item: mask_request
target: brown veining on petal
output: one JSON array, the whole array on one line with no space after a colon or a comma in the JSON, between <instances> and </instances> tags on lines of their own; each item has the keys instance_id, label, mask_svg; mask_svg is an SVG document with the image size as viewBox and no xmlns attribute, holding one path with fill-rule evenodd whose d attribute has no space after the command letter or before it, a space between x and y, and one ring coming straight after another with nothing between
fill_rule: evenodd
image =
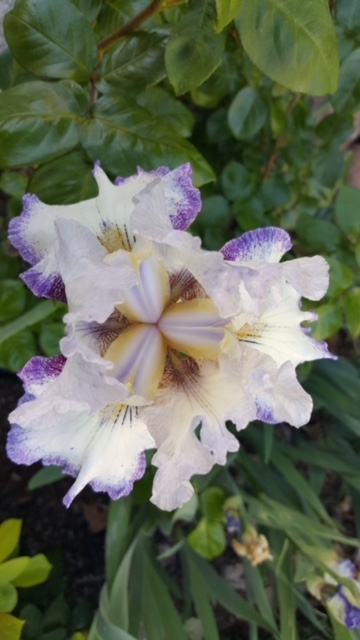
<instances>
[{"instance_id":1,"label":"brown veining on petal","mask_svg":"<svg viewBox=\"0 0 360 640\"><path fill-rule=\"evenodd\" d=\"M109 253L112 253L120 249L131 251L133 245L135 240L134 238L130 236L126 224L122 230L114 223L107 223L103 225L101 233L98 238L102 245L106 248Z\"/></svg>"},{"instance_id":2,"label":"brown veining on petal","mask_svg":"<svg viewBox=\"0 0 360 640\"><path fill-rule=\"evenodd\" d=\"M114 311L104 323L90 322L77 322L75 331L78 337L82 336L87 338L91 337L93 343L93 347L96 352L103 357L109 347L122 331L130 325L128 321L116 308Z\"/></svg>"},{"instance_id":3,"label":"brown veining on petal","mask_svg":"<svg viewBox=\"0 0 360 640\"><path fill-rule=\"evenodd\" d=\"M190 383L190 385L199 378L199 366L193 358L185 356L181 357L173 350L169 349L168 356L163 375L160 386L160 388L185 389Z\"/></svg>"},{"instance_id":4,"label":"brown veining on petal","mask_svg":"<svg viewBox=\"0 0 360 640\"><path fill-rule=\"evenodd\" d=\"M196 298L201 298L206 297L205 291L188 270L184 269L176 273L170 274L169 281L170 279L170 294L172 302L179 299L186 300L190 300Z\"/></svg>"}]
</instances>

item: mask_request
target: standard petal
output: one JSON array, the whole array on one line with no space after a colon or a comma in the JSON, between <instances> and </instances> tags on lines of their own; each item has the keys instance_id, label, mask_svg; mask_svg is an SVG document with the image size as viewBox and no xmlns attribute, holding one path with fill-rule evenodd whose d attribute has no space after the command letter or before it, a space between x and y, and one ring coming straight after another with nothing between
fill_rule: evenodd
<instances>
[{"instance_id":1,"label":"standard petal","mask_svg":"<svg viewBox=\"0 0 360 640\"><path fill-rule=\"evenodd\" d=\"M243 233L241 236L230 241L222 247L222 252L226 260L243 262L254 261L274 263L279 262L283 255L291 249L292 245L289 234L280 228L272 227L266 227Z\"/></svg>"},{"instance_id":2,"label":"standard petal","mask_svg":"<svg viewBox=\"0 0 360 640\"><path fill-rule=\"evenodd\" d=\"M7 449L9 457L17 463L29 465L41 459L46 465L51 464L63 466L65 472L77 477L76 481L63 500L67 507L88 482L97 491L107 491L112 499L117 499L130 493L133 487L133 482L143 476L146 464L143 451L154 446L154 442L142 420L138 416L138 408L125 405L115 405L104 408L99 414L91 416L86 412L70 412L63 415L58 423L45 429L24 429L16 425L12 427L9 435Z\"/></svg>"},{"instance_id":3,"label":"standard petal","mask_svg":"<svg viewBox=\"0 0 360 640\"><path fill-rule=\"evenodd\" d=\"M143 409L142 416L155 440L158 450L153 459L153 464L159 468L154 480L152 501L162 509L171 510L180 506L192 497L193 489L189 479L195 474L206 474L215 463L225 464L228 451L236 451L239 446L237 439L229 432L225 425L226 420L231 420L236 424L238 429L244 428L256 414L255 404L245 393L245 380L234 377L235 369L231 361L224 360L220 365L210 362L203 362L200 366L193 360L188 358L181 360L175 359L168 363L165 373L162 386L156 396L153 404ZM201 425L199 436L194 431Z\"/></svg>"}]
</instances>

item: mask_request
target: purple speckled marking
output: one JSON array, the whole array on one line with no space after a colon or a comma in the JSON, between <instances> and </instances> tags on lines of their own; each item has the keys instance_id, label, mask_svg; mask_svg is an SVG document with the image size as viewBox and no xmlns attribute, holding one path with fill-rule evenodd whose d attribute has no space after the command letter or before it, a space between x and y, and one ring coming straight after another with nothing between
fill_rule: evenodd
<instances>
[{"instance_id":1,"label":"purple speckled marking","mask_svg":"<svg viewBox=\"0 0 360 640\"><path fill-rule=\"evenodd\" d=\"M32 267L32 268L20 275L21 278L31 291L38 297L44 297L60 301L66 303L66 296L64 283L59 273L50 274L46 276L40 271L38 271L36 267Z\"/></svg>"},{"instance_id":2,"label":"purple speckled marking","mask_svg":"<svg viewBox=\"0 0 360 640\"><path fill-rule=\"evenodd\" d=\"M36 195L32 194L26 194L23 198L23 210L20 216L16 217L10 221L8 235L11 243L19 252L26 261L33 265L41 259L42 255L36 252L36 250L33 246L29 244L26 238L26 229L37 205L42 203Z\"/></svg>"},{"instance_id":3,"label":"purple speckled marking","mask_svg":"<svg viewBox=\"0 0 360 640\"><path fill-rule=\"evenodd\" d=\"M32 357L18 374L24 385L24 388L27 394L33 394L34 390L47 384L59 376L62 371L66 361L63 355L58 355L46 358L41 356L36 356Z\"/></svg>"},{"instance_id":4,"label":"purple speckled marking","mask_svg":"<svg viewBox=\"0 0 360 640\"><path fill-rule=\"evenodd\" d=\"M341 599L345 605L345 609L344 622L347 628L351 630L360 629L360 609L351 603L346 596L344 592L344 587L340 586L337 592L337 594Z\"/></svg>"},{"instance_id":5,"label":"purple speckled marking","mask_svg":"<svg viewBox=\"0 0 360 640\"><path fill-rule=\"evenodd\" d=\"M137 169L137 175L145 174L162 179L162 184L164 188L166 201L172 225L175 230L186 230L195 219L201 208L201 199L199 190L192 185L192 167L190 163L187 163L172 171L166 167L160 167L154 170L148 172L139 167ZM115 181L116 186L122 185L127 181L132 180L132 177L124 178L118 177Z\"/></svg>"},{"instance_id":6,"label":"purple speckled marking","mask_svg":"<svg viewBox=\"0 0 360 640\"><path fill-rule=\"evenodd\" d=\"M274 424L278 423L274 416L272 409L268 405L262 406L259 401L256 401L257 415L257 419L269 424Z\"/></svg>"},{"instance_id":7,"label":"purple speckled marking","mask_svg":"<svg viewBox=\"0 0 360 640\"><path fill-rule=\"evenodd\" d=\"M226 260L232 261L236 260L247 261L253 261L278 262L285 253L291 249L292 245L289 234L280 228L272 227L266 227L247 232L225 244L221 250Z\"/></svg>"},{"instance_id":8,"label":"purple speckled marking","mask_svg":"<svg viewBox=\"0 0 360 640\"><path fill-rule=\"evenodd\" d=\"M8 433L6 449L8 457L15 463L20 464L31 465L39 459L38 455L28 445L28 431L17 425L13 425Z\"/></svg>"}]
</instances>

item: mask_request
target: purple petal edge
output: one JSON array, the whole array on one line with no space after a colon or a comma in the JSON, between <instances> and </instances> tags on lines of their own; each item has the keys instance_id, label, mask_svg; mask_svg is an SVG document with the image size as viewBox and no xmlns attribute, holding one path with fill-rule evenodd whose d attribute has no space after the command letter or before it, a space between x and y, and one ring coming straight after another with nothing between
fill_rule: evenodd
<instances>
[{"instance_id":1,"label":"purple petal edge","mask_svg":"<svg viewBox=\"0 0 360 640\"><path fill-rule=\"evenodd\" d=\"M62 371L66 361L66 358L61 354L50 357L35 356L29 360L21 370L18 375L24 384L24 388L27 393L33 393L34 384L36 387L43 386L59 376Z\"/></svg>"},{"instance_id":2,"label":"purple petal edge","mask_svg":"<svg viewBox=\"0 0 360 640\"><path fill-rule=\"evenodd\" d=\"M23 210L20 216L16 217L10 221L9 226L8 236L11 243L19 252L23 259L33 265L37 263L41 259L42 255L37 253L35 248L26 241L26 227L28 226L29 220L32 216L34 206L42 203L37 196L33 194L26 194L23 198Z\"/></svg>"},{"instance_id":3,"label":"purple petal edge","mask_svg":"<svg viewBox=\"0 0 360 640\"><path fill-rule=\"evenodd\" d=\"M291 249L292 245L290 237L288 233L281 229L276 227L266 227L247 232L225 244L221 250L226 260L232 261L236 260L247 261L255 260L269 262L279 262L282 256Z\"/></svg>"},{"instance_id":4,"label":"purple petal edge","mask_svg":"<svg viewBox=\"0 0 360 640\"><path fill-rule=\"evenodd\" d=\"M35 266L20 275L20 277L32 292L38 297L44 297L60 301L66 303L66 297L65 286L59 273L54 273L46 276L41 272Z\"/></svg>"}]
</instances>

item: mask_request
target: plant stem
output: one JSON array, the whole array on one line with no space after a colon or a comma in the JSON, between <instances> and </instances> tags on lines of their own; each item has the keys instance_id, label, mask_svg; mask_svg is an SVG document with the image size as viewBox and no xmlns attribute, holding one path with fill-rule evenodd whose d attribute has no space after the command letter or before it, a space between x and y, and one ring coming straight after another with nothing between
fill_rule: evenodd
<instances>
[{"instance_id":1,"label":"plant stem","mask_svg":"<svg viewBox=\"0 0 360 640\"><path fill-rule=\"evenodd\" d=\"M147 20L158 12L161 6L164 2L164 0L153 0L147 7L119 29L111 35L103 40L99 43L98 48L100 55L113 44L118 40L124 36L129 34L139 27L143 22Z\"/></svg>"}]
</instances>

